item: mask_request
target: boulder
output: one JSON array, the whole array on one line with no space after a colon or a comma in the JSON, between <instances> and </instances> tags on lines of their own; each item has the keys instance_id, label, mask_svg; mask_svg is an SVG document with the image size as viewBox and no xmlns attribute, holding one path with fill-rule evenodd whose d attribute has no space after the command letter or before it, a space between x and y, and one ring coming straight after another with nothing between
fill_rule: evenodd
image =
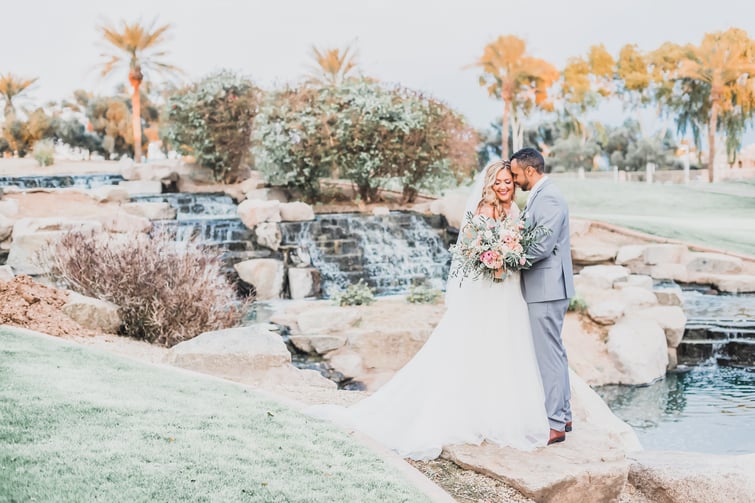
<instances>
[{"instance_id":1,"label":"boulder","mask_svg":"<svg viewBox=\"0 0 755 503\"><path fill-rule=\"evenodd\" d=\"M121 323L121 319L118 310L118 306L112 303L98 299L82 295L75 292L69 292L67 302L63 305L61 309L67 316L75 321L81 326L89 329L112 334L117 333Z\"/></svg>"},{"instance_id":2,"label":"boulder","mask_svg":"<svg viewBox=\"0 0 755 503\"><path fill-rule=\"evenodd\" d=\"M16 276L14 275L12 267L7 265L4 265L0 266L0 281L4 281L5 282L10 281Z\"/></svg>"},{"instance_id":3,"label":"boulder","mask_svg":"<svg viewBox=\"0 0 755 503\"><path fill-rule=\"evenodd\" d=\"M149 219L150 220L172 220L176 218L177 211L169 203L163 202L136 202L124 204L122 207L129 214Z\"/></svg>"},{"instance_id":4,"label":"boulder","mask_svg":"<svg viewBox=\"0 0 755 503\"><path fill-rule=\"evenodd\" d=\"M98 203L123 202L130 200L130 194L126 189L115 185L107 185L86 190L87 194Z\"/></svg>"},{"instance_id":5,"label":"boulder","mask_svg":"<svg viewBox=\"0 0 755 503\"><path fill-rule=\"evenodd\" d=\"M0 213L0 241L4 241L10 237L12 233L15 221L6 216Z\"/></svg>"},{"instance_id":6,"label":"boulder","mask_svg":"<svg viewBox=\"0 0 755 503\"><path fill-rule=\"evenodd\" d=\"M648 275L635 274L631 274L626 281L614 283L614 288L621 289L627 287L636 287L645 289L652 292L653 286L653 278Z\"/></svg>"},{"instance_id":7,"label":"boulder","mask_svg":"<svg viewBox=\"0 0 755 503\"><path fill-rule=\"evenodd\" d=\"M359 354L345 347L326 354L326 358L333 369L343 375L345 379L351 379L363 375L366 371L362 358Z\"/></svg>"},{"instance_id":8,"label":"boulder","mask_svg":"<svg viewBox=\"0 0 755 503\"><path fill-rule=\"evenodd\" d=\"M573 262L578 265L588 265L599 264L609 262L613 262L617 252L616 247L606 245L596 246L585 246L573 245L571 251Z\"/></svg>"},{"instance_id":9,"label":"boulder","mask_svg":"<svg viewBox=\"0 0 755 503\"><path fill-rule=\"evenodd\" d=\"M280 213L282 221L307 221L314 220L315 216L313 207L303 202L291 202L289 203L280 203Z\"/></svg>"},{"instance_id":10,"label":"boulder","mask_svg":"<svg viewBox=\"0 0 755 503\"><path fill-rule=\"evenodd\" d=\"M730 293L751 293L755 292L755 275L719 275L715 284L720 291Z\"/></svg>"},{"instance_id":11,"label":"boulder","mask_svg":"<svg viewBox=\"0 0 755 503\"><path fill-rule=\"evenodd\" d=\"M8 217L13 217L18 214L19 208L18 201L14 199L4 199L0 201L0 215Z\"/></svg>"},{"instance_id":12,"label":"boulder","mask_svg":"<svg viewBox=\"0 0 755 503\"><path fill-rule=\"evenodd\" d=\"M7 261L8 265L12 266L16 274L40 275L48 272L48 266L40 257L51 243L55 241L71 230L96 231L102 231L102 225L99 221L87 220L71 220L63 218L54 218L32 219L19 219L13 226L13 237Z\"/></svg>"},{"instance_id":13,"label":"boulder","mask_svg":"<svg viewBox=\"0 0 755 503\"><path fill-rule=\"evenodd\" d=\"M623 303L609 300L594 304L589 306L587 311L589 318L601 325L608 325L616 323L623 315L626 307Z\"/></svg>"},{"instance_id":14,"label":"boulder","mask_svg":"<svg viewBox=\"0 0 755 503\"><path fill-rule=\"evenodd\" d=\"M280 245L282 238L282 234L279 226L277 223L269 222L259 223L254 229L254 232L256 239L258 245L277 251Z\"/></svg>"},{"instance_id":15,"label":"boulder","mask_svg":"<svg viewBox=\"0 0 755 503\"><path fill-rule=\"evenodd\" d=\"M616 501L623 490L629 471L629 465L625 453L641 449L636 435L630 427L614 416L602 400L575 374L571 373L572 401L574 412L574 431L568 434L565 442L528 452L509 448L502 448L486 442L479 446L471 445L445 446L442 456L465 468L471 469L500 480L514 487L527 497L539 502L568 503L580 503L596 501Z\"/></svg>"},{"instance_id":16,"label":"boulder","mask_svg":"<svg viewBox=\"0 0 755 503\"><path fill-rule=\"evenodd\" d=\"M265 222L281 222L280 207L280 201L264 201L247 199L240 203L237 209L239 216L244 224L251 229L255 227L260 223Z\"/></svg>"},{"instance_id":17,"label":"boulder","mask_svg":"<svg viewBox=\"0 0 755 503\"><path fill-rule=\"evenodd\" d=\"M687 319L686 315L680 306L655 306L639 310L633 313L636 317L648 319L655 321L664 331L666 338L668 348L677 348L684 335Z\"/></svg>"},{"instance_id":18,"label":"boulder","mask_svg":"<svg viewBox=\"0 0 755 503\"><path fill-rule=\"evenodd\" d=\"M643 257L645 264L652 265L674 263L680 263L688 251L686 245L674 244L653 244L645 246Z\"/></svg>"},{"instance_id":19,"label":"boulder","mask_svg":"<svg viewBox=\"0 0 755 503\"><path fill-rule=\"evenodd\" d=\"M250 177L239 184L239 187L244 194L246 194L250 191L263 188L265 186L265 182L263 176L258 172L253 172Z\"/></svg>"},{"instance_id":20,"label":"boulder","mask_svg":"<svg viewBox=\"0 0 755 503\"><path fill-rule=\"evenodd\" d=\"M468 194L468 191L453 191L441 198L437 199L430 204L429 209L434 214L439 214L444 216L448 222L449 226L457 229L460 227L462 218L463 218Z\"/></svg>"},{"instance_id":21,"label":"boulder","mask_svg":"<svg viewBox=\"0 0 755 503\"><path fill-rule=\"evenodd\" d=\"M399 370L415 355L428 339L432 331L431 329L387 328L378 328L353 329L348 332L347 347L360 355L366 368L379 372ZM386 348L391 348L387 352Z\"/></svg>"},{"instance_id":22,"label":"boulder","mask_svg":"<svg viewBox=\"0 0 755 503\"><path fill-rule=\"evenodd\" d=\"M613 294L617 296L618 301L624 304L628 309L645 307L657 305L658 301L657 298L653 292L644 288L628 286L620 289Z\"/></svg>"},{"instance_id":23,"label":"boulder","mask_svg":"<svg viewBox=\"0 0 755 503\"><path fill-rule=\"evenodd\" d=\"M261 300L268 300L280 298L283 287L284 277L284 265L282 261L274 259L261 258L243 261L234 265L234 268L243 281L255 287L256 295L256 299Z\"/></svg>"},{"instance_id":24,"label":"boulder","mask_svg":"<svg viewBox=\"0 0 755 503\"><path fill-rule=\"evenodd\" d=\"M615 260L615 264L626 266L636 273L636 269L645 265L644 254L647 245L626 245L620 247L617 252Z\"/></svg>"},{"instance_id":25,"label":"boulder","mask_svg":"<svg viewBox=\"0 0 755 503\"><path fill-rule=\"evenodd\" d=\"M627 280L630 272L626 267L613 265L595 265L584 267L579 274L581 283L594 288L611 289L615 283L622 282Z\"/></svg>"},{"instance_id":26,"label":"boulder","mask_svg":"<svg viewBox=\"0 0 755 503\"><path fill-rule=\"evenodd\" d=\"M192 339L180 343L171 348L165 358L166 363L188 369L234 380L241 380L248 374L266 371L290 364L291 356L280 336L269 330L266 325L254 325L202 333Z\"/></svg>"},{"instance_id":27,"label":"boulder","mask_svg":"<svg viewBox=\"0 0 755 503\"><path fill-rule=\"evenodd\" d=\"M592 226L592 222L589 220L574 219L572 218L569 223L570 237L572 244L580 237L588 234Z\"/></svg>"},{"instance_id":28,"label":"boulder","mask_svg":"<svg viewBox=\"0 0 755 503\"><path fill-rule=\"evenodd\" d=\"M131 214L124 211L125 212L119 212L113 215L102 218L103 229L108 232L119 233L148 233L152 228L152 224L150 220L144 217Z\"/></svg>"},{"instance_id":29,"label":"boulder","mask_svg":"<svg viewBox=\"0 0 755 503\"><path fill-rule=\"evenodd\" d=\"M755 494L755 454L735 455L717 455L704 453L686 452L649 451L633 453L629 456L630 468L628 480L640 493L651 501L664 503L751 503Z\"/></svg>"},{"instance_id":30,"label":"boulder","mask_svg":"<svg viewBox=\"0 0 755 503\"><path fill-rule=\"evenodd\" d=\"M650 267L650 274L653 278L661 280L669 280L683 282L687 282L689 278L688 270L684 264L676 263L659 263L661 264L654 265Z\"/></svg>"},{"instance_id":31,"label":"boulder","mask_svg":"<svg viewBox=\"0 0 755 503\"><path fill-rule=\"evenodd\" d=\"M737 274L742 272L743 266L741 259L723 254L717 253L704 253L697 252L693 253L688 253L685 265L688 272L693 274L698 273L723 274Z\"/></svg>"},{"instance_id":32,"label":"boulder","mask_svg":"<svg viewBox=\"0 0 755 503\"><path fill-rule=\"evenodd\" d=\"M681 288L677 285L669 287L664 287L658 288L653 291L660 305L675 306L683 306L684 303Z\"/></svg>"},{"instance_id":33,"label":"boulder","mask_svg":"<svg viewBox=\"0 0 755 503\"><path fill-rule=\"evenodd\" d=\"M637 385L648 384L665 375L668 362L667 343L665 334L662 328L653 320L631 316L626 316L609 329L606 345L608 352L621 375L619 384Z\"/></svg>"},{"instance_id":34,"label":"boulder","mask_svg":"<svg viewBox=\"0 0 755 503\"><path fill-rule=\"evenodd\" d=\"M290 299L301 299L318 296L320 292L320 273L318 269L310 267L297 267L288 269L288 282Z\"/></svg>"},{"instance_id":35,"label":"boulder","mask_svg":"<svg viewBox=\"0 0 755 503\"><path fill-rule=\"evenodd\" d=\"M353 308L336 306L326 306L307 310L298 314L296 321L298 327L301 334L330 334L350 330L359 324L362 316L358 310Z\"/></svg>"},{"instance_id":36,"label":"boulder","mask_svg":"<svg viewBox=\"0 0 755 503\"><path fill-rule=\"evenodd\" d=\"M322 355L343 347L347 340L346 336L338 335L291 335L289 339L296 348L304 352Z\"/></svg>"},{"instance_id":37,"label":"boulder","mask_svg":"<svg viewBox=\"0 0 755 503\"><path fill-rule=\"evenodd\" d=\"M244 193L246 199L255 200L267 201L273 199L270 195L270 190L265 188L258 188L256 189L252 189L245 192Z\"/></svg>"}]
</instances>

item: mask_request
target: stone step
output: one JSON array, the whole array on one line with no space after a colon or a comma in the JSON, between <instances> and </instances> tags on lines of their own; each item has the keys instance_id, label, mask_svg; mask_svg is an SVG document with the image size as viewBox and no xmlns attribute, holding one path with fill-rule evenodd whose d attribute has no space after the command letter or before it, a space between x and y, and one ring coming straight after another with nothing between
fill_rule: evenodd
<instances>
[{"instance_id":1,"label":"stone step","mask_svg":"<svg viewBox=\"0 0 755 503\"><path fill-rule=\"evenodd\" d=\"M727 327L723 327L707 325L692 325L688 324L685 329L683 341L704 340L720 340L743 339L751 339L755 340L755 329L751 328Z\"/></svg>"},{"instance_id":2,"label":"stone step","mask_svg":"<svg viewBox=\"0 0 755 503\"><path fill-rule=\"evenodd\" d=\"M732 364L748 366L755 366L755 340L745 339L731 339L726 341L718 340L700 340L682 341L677 349L678 363L688 365L696 365L707 361L713 358L717 358L722 365L728 362Z\"/></svg>"}]
</instances>

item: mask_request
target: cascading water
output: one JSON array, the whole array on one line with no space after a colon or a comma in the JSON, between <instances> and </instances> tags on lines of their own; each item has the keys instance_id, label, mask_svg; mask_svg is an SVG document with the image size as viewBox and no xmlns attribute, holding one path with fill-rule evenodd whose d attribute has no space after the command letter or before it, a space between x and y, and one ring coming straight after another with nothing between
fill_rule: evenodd
<instances>
[{"instance_id":1,"label":"cascading water","mask_svg":"<svg viewBox=\"0 0 755 503\"><path fill-rule=\"evenodd\" d=\"M231 197L222 193L168 193L157 195L139 195L131 197L133 202L164 202L170 204L176 211L176 220L195 220L204 219L235 218L237 214L237 206Z\"/></svg>"},{"instance_id":2,"label":"cascading water","mask_svg":"<svg viewBox=\"0 0 755 503\"><path fill-rule=\"evenodd\" d=\"M313 266L320 270L324 293L333 287L342 288L363 278L379 294L403 293L414 283L426 281L438 288L442 287L450 262L450 256L445 242L433 228L419 215L401 212L393 212L387 215L368 216L351 214L321 215L313 222L281 223L283 239L282 244L307 254Z\"/></svg>"},{"instance_id":3,"label":"cascading water","mask_svg":"<svg viewBox=\"0 0 755 503\"><path fill-rule=\"evenodd\" d=\"M115 185L124 180L122 176L118 174L88 174L86 175L81 175L23 176L19 177L9 176L0 176L0 187L5 186L15 186L21 189L30 189L39 188L43 189L66 188L78 188L87 189L109 185Z\"/></svg>"}]
</instances>

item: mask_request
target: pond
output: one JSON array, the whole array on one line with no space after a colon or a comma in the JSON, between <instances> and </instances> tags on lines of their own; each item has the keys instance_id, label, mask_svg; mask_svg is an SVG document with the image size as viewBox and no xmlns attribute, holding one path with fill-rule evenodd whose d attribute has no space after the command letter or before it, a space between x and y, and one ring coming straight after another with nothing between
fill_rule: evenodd
<instances>
[{"instance_id":1,"label":"pond","mask_svg":"<svg viewBox=\"0 0 755 503\"><path fill-rule=\"evenodd\" d=\"M755 453L755 367L737 366L719 366L715 355L701 365L685 367L666 375L664 379L647 386L628 386L614 385L598 387L596 391L606 402L615 414L634 428L645 449L693 451L722 454ZM688 325L699 323L717 323L723 320L755 325L755 295L709 295L697 289L683 291L684 309L688 317Z\"/></svg>"}]
</instances>

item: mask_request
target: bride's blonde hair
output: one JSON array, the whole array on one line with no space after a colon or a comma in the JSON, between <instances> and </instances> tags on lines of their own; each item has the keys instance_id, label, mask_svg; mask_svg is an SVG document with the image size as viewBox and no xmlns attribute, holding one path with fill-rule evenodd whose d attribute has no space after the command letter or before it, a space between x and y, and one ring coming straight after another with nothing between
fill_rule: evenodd
<instances>
[{"instance_id":1,"label":"bride's blonde hair","mask_svg":"<svg viewBox=\"0 0 755 503\"><path fill-rule=\"evenodd\" d=\"M506 214L504 208L493 189L493 186L500 171L505 170L510 170L510 162L506 160L497 160L489 163L485 168L484 183L480 200L476 209L486 205L494 206L496 214L502 216ZM515 187L512 196L512 201L515 194Z\"/></svg>"}]
</instances>

